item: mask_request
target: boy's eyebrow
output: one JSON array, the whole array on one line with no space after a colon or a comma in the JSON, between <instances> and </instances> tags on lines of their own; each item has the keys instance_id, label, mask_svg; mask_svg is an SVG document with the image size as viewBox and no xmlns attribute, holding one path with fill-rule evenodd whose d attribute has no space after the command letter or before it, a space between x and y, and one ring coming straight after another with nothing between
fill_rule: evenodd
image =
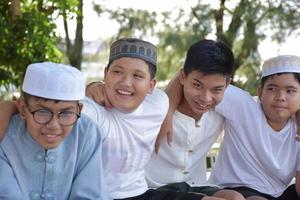
<instances>
[{"instance_id":1,"label":"boy's eyebrow","mask_svg":"<svg viewBox=\"0 0 300 200\"><path fill-rule=\"evenodd\" d=\"M125 67L121 65L114 65L113 68L115 68L124 69ZM138 69L136 69L133 71L145 74L145 71Z\"/></svg>"},{"instance_id":2,"label":"boy's eyebrow","mask_svg":"<svg viewBox=\"0 0 300 200\"><path fill-rule=\"evenodd\" d=\"M60 109L63 111L73 109L77 107L75 106L70 106ZM46 109L51 111L53 110L48 107L44 105L37 105L42 109Z\"/></svg>"},{"instance_id":3,"label":"boy's eyebrow","mask_svg":"<svg viewBox=\"0 0 300 200\"><path fill-rule=\"evenodd\" d=\"M218 86L214 86L214 88L224 88L226 86L224 85L216 85ZM194 81L198 82L199 84L203 85L203 83L199 80L195 78L194 77Z\"/></svg>"},{"instance_id":4,"label":"boy's eyebrow","mask_svg":"<svg viewBox=\"0 0 300 200\"><path fill-rule=\"evenodd\" d=\"M282 87L277 84L271 83L269 84L268 84L265 86L272 87ZM286 85L288 86L284 86L284 88L293 89L298 89L298 88L292 85Z\"/></svg>"}]
</instances>

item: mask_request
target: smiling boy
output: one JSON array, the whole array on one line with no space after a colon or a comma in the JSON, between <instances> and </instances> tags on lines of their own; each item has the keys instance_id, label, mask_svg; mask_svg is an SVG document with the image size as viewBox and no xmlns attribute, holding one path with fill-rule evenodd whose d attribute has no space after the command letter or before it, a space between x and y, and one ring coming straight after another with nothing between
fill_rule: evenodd
<instances>
[{"instance_id":1,"label":"smiling boy","mask_svg":"<svg viewBox=\"0 0 300 200\"><path fill-rule=\"evenodd\" d=\"M90 119L81 114L82 104L78 101L84 98L85 92L85 82L82 74L76 68L55 63L45 62L28 65L22 87L22 92L21 97L17 100L18 114L12 117L9 126L3 139L0 144L0 199L41 199L54 200L58 199L62 200L73 199L109 199L104 189L101 155L101 136L98 128Z\"/></svg>"}]
</instances>

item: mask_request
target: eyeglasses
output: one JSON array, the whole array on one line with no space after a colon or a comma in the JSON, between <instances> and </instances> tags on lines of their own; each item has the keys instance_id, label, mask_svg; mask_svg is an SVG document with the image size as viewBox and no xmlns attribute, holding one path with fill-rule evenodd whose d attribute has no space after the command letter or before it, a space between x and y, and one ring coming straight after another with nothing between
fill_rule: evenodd
<instances>
[{"instance_id":1,"label":"eyeglasses","mask_svg":"<svg viewBox=\"0 0 300 200\"><path fill-rule=\"evenodd\" d=\"M35 111L31 111L29 110L31 109L27 108L32 115L33 115L33 118L37 124L45 125L49 123L52 120L55 113L49 110L45 109L40 109ZM74 124L80 117L80 114L70 111L63 111L57 113L59 124L63 126L70 126Z\"/></svg>"}]
</instances>

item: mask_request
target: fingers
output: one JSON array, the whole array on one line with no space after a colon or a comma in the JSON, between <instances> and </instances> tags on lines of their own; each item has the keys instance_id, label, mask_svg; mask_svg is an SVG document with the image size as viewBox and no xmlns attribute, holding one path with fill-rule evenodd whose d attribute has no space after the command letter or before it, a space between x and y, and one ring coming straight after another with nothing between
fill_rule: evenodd
<instances>
[{"instance_id":1,"label":"fingers","mask_svg":"<svg viewBox=\"0 0 300 200\"><path fill-rule=\"evenodd\" d=\"M113 107L106 94L105 90L103 90L104 96L104 106L107 108L112 108Z\"/></svg>"},{"instance_id":2,"label":"fingers","mask_svg":"<svg viewBox=\"0 0 300 200\"><path fill-rule=\"evenodd\" d=\"M159 134L156 140L155 145L155 153L158 154L160 146L161 141L161 137L160 134Z\"/></svg>"},{"instance_id":3,"label":"fingers","mask_svg":"<svg viewBox=\"0 0 300 200\"><path fill-rule=\"evenodd\" d=\"M100 82L94 82L90 84L89 84L86 89L86 95L92 99L97 103L101 105L104 105L105 103L104 85L104 84Z\"/></svg>"},{"instance_id":4,"label":"fingers","mask_svg":"<svg viewBox=\"0 0 300 200\"><path fill-rule=\"evenodd\" d=\"M300 123L297 123L297 132L295 138L296 141L300 141Z\"/></svg>"},{"instance_id":5,"label":"fingers","mask_svg":"<svg viewBox=\"0 0 300 200\"><path fill-rule=\"evenodd\" d=\"M170 147L173 139L173 133L171 128L167 133L167 142Z\"/></svg>"}]
</instances>

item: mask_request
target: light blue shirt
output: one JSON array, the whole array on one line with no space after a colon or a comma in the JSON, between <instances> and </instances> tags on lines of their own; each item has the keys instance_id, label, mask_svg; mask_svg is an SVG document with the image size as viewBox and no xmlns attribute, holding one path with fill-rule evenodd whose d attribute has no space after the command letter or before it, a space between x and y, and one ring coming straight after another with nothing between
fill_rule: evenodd
<instances>
[{"instance_id":1,"label":"light blue shirt","mask_svg":"<svg viewBox=\"0 0 300 200\"><path fill-rule=\"evenodd\" d=\"M45 150L32 138L27 129L24 121L19 115L15 115L11 121L7 132L3 140L0 144L0 200L8 199L10 200L19 199L30 200L43 199L47 200L86 199L108 199L108 195L104 189L101 155L102 148L101 141L101 135L97 126L87 117L82 115L74 126L72 131L57 148L53 149Z\"/></svg>"}]
</instances>

